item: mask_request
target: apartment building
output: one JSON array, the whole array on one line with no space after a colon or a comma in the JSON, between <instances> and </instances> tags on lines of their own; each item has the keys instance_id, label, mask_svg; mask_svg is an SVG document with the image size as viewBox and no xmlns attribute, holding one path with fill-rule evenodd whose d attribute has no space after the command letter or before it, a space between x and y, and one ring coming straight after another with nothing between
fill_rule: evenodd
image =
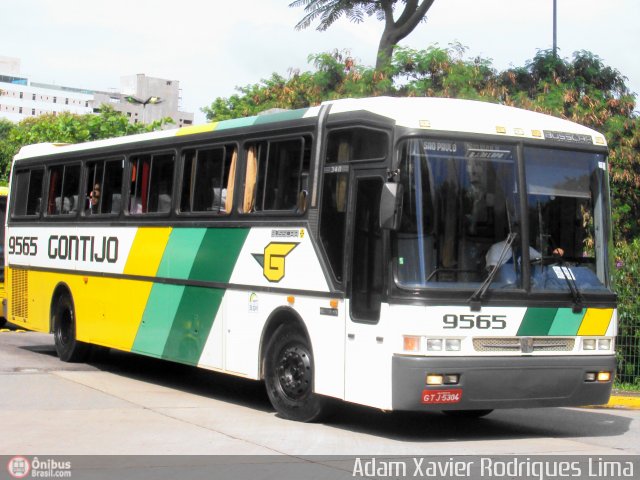
<instances>
[{"instance_id":1,"label":"apartment building","mask_svg":"<svg viewBox=\"0 0 640 480\"><path fill-rule=\"evenodd\" d=\"M96 113L102 104L109 104L116 110L125 113L131 123L147 123L167 117L174 119L174 124L170 128L193 124L194 113L180 111L180 90L178 81L149 77L144 74L140 74L121 77L120 87L119 91L104 91L55 85L35 82L20 74L20 59L0 56L0 117L15 122L31 117L47 114L57 114L63 112L69 112L79 114Z\"/></svg>"}]
</instances>

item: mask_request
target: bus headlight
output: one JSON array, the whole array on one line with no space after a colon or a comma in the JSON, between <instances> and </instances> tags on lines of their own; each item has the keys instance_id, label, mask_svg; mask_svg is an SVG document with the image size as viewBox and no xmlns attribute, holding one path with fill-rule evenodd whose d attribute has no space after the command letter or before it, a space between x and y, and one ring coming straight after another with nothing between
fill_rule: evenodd
<instances>
[{"instance_id":1,"label":"bus headlight","mask_svg":"<svg viewBox=\"0 0 640 480\"><path fill-rule=\"evenodd\" d=\"M586 351L592 351L596 350L601 351L608 351L612 350L613 344L613 339L609 338L582 338L582 349Z\"/></svg>"},{"instance_id":2,"label":"bus headlight","mask_svg":"<svg viewBox=\"0 0 640 480\"><path fill-rule=\"evenodd\" d=\"M445 349L448 351L460 351L461 349L461 343L460 339L446 339L445 342Z\"/></svg>"},{"instance_id":3,"label":"bus headlight","mask_svg":"<svg viewBox=\"0 0 640 480\"><path fill-rule=\"evenodd\" d=\"M598 350L610 350L611 348L611 343L612 345L611 339L599 339L598 342Z\"/></svg>"},{"instance_id":4,"label":"bus headlight","mask_svg":"<svg viewBox=\"0 0 640 480\"><path fill-rule=\"evenodd\" d=\"M442 339L427 339L427 351L442 351L443 341Z\"/></svg>"}]
</instances>

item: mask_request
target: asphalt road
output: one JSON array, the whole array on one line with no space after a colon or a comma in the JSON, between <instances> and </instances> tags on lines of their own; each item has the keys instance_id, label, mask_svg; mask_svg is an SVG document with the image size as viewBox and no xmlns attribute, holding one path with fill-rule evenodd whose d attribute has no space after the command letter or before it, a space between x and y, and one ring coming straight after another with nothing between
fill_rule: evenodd
<instances>
[{"instance_id":1,"label":"asphalt road","mask_svg":"<svg viewBox=\"0 0 640 480\"><path fill-rule=\"evenodd\" d=\"M567 454L596 455L640 454L640 410L574 409L562 408L496 411L487 417L472 421L452 418L439 414L388 413L343 403L333 418L325 424L300 424L279 418L270 405L263 384L120 352L99 353L87 364L69 364L60 362L55 355L52 336L34 333L0 332L0 455L84 455L89 454L140 455L144 454L219 455L501 455Z\"/></svg>"}]
</instances>

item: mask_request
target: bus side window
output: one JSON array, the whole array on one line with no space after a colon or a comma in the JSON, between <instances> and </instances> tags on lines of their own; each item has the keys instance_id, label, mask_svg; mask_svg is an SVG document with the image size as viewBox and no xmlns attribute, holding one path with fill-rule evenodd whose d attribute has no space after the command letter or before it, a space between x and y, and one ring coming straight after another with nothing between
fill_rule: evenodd
<instances>
[{"instance_id":1,"label":"bus side window","mask_svg":"<svg viewBox=\"0 0 640 480\"><path fill-rule=\"evenodd\" d=\"M87 168L87 173L85 201L85 210L91 214L116 214L120 213L121 207L121 196L123 173L123 161L119 159L88 163Z\"/></svg>"},{"instance_id":2,"label":"bus side window","mask_svg":"<svg viewBox=\"0 0 640 480\"><path fill-rule=\"evenodd\" d=\"M304 209L304 203L307 193L312 141L310 135L286 140L256 142L247 148L247 167L245 181L245 198L243 208L243 212L284 211L303 213Z\"/></svg>"},{"instance_id":3,"label":"bus side window","mask_svg":"<svg viewBox=\"0 0 640 480\"><path fill-rule=\"evenodd\" d=\"M132 158L131 165L131 177L129 201L129 212L133 214L150 213L169 213L171 206L174 164L174 154L157 154L155 155L142 155Z\"/></svg>"},{"instance_id":4,"label":"bus side window","mask_svg":"<svg viewBox=\"0 0 640 480\"><path fill-rule=\"evenodd\" d=\"M328 143L326 163L334 163L342 161L340 157L344 158L347 157L349 162L356 161L361 161L382 160L387 156L389 145L389 136L385 131L371 128L359 127L344 128L331 131L328 136Z\"/></svg>"},{"instance_id":5,"label":"bus side window","mask_svg":"<svg viewBox=\"0 0 640 480\"><path fill-rule=\"evenodd\" d=\"M40 168L35 169L20 171L15 174L16 179L14 181L15 200L13 204L12 210L12 216L36 216L40 214L42 199L42 190L44 175L44 169Z\"/></svg>"},{"instance_id":6,"label":"bus side window","mask_svg":"<svg viewBox=\"0 0 640 480\"><path fill-rule=\"evenodd\" d=\"M47 215L69 215L77 213L77 208L80 179L80 165L68 165L64 166L54 166L49 169L49 179L47 197Z\"/></svg>"},{"instance_id":7,"label":"bus side window","mask_svg":"<svg viewBox=\"0 0 640 480\"><path fill-rule=\"evenodd\" d=\"M215 214L227 214L231 212L233 192L232 183L235 176L234 172L237 155L235 146L231 145L209 148L187 150L184 154L180 212L205 212Z\"/></svg>"}]
</instances>

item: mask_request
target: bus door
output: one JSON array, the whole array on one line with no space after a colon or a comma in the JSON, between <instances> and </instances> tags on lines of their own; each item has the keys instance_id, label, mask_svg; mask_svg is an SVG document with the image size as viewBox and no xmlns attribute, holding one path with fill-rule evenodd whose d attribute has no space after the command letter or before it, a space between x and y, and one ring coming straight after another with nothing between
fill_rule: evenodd
<instances>
[{"instance_id":1,"label":"bus door","mask_svg":"<svg viewBox=\"0 0 640 480\"><path fill-rule=\"evenodd\" d=\"M349 184L351 186L347 240L347 273L349 280L347 286L347 307L349 314L346 324L345 400L383 406L386 402L385 393L390 382L391 368L386 353L391 346L389 340L385 338L383 316L383 297L385 290L384 257L383 252L383 235L379 223L379 209L381 193L386 177L386 169L352 169Z\"/></svg>"}]
</instances>

